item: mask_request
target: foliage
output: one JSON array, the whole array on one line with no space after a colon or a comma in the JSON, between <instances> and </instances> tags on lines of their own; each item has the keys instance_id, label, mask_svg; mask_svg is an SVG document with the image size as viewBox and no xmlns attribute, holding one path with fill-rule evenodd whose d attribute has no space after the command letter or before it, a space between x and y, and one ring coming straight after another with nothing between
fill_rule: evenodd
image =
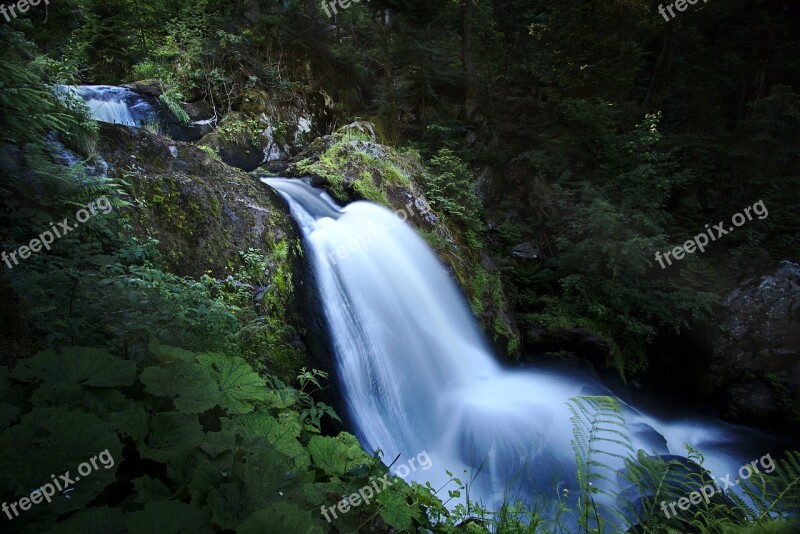
<instances>
[{"instance_id":1,"label":"foliage","mask_svg":"<svg viewBox=\"0 0 800 534\"><path fill-rule=\"evenodd\" d=\"M14 31L8 26L3 26L0 30L0 40L3 44L5 52L0 62L0 124L4 141L12 140L25 144L29 147L29 151L39 153L51 131L56 132L67 142L75 146L85 147L89 138L94 135L96 128L85 116L84 109L77 104L75 100L67 98L59 99L50 88L46 86L34 72L36 58L34 50L21 34Z\"/></svg>"},{"instance_id":2,"label":"foliage","mask_svg":"<svg viewBox=\"0 0 800 534\"><path fill-rule=\"evenodd\" d=\"M251 146L258 146L262 128L258 119L253 119L236 117L226 119L218 128L217 133L222 140L244 147Z\"/></svg>"},{"instance_id":3,"label":"foliage","mask_svg":"<svg viewBox=\"0 0 800 534\"><path fill-rule=\"evenodd\" d=\"M424 184L424 188L426 196L434 207L442 211L447 217L463 227L468 240L473 245L478 242L477 237L481 229L480 217L481 209L479 201L473 192L474 182L472 173L465 162L455 155L450 148L441 148L429 163L430 171Z\"/></svg>"},{"instance_id":4,"label":"foliage","mask_svg":"<svg viewBox=\"0 0 800 534\"><path fill-rule=\"evenodd\" d=\"M775 470L768 474L757 471L748 479L738 480L742 493L731 490L716 491L710 497L675 515L664 513L664 503L675 502L708 485L712 488L719 486L703 467L703 455L687 443L687 458L663 457L640 450L635 453L627 436L624 416L617 401L609 397L580 396L570 399L568 407L572 415L573 445L578 465L577 477L581 495L577 504L578 523L582 532L617 532L632 528L642 533L687 532L712 533L758 531L791 532L800 497L800 452L786 451L786 458L775 462Z\"/></svg>"},{"instance_id":5,"label":"foliage","mask_svg":"<svg viewBox=\"0 0 800 534\"><path fill-rule=\"evenodd\" d=\"M287 386L271 390L244 360L213 353L196 353L151 343L148 354L134 360L120 358L98 348L66 347L59 352L46 351L18 363L10 373L2 369L0 399L16 403L21 398L32 399L26 407L4 420L0 441L7 452L2 459L3 499L10 502L13 495L27 493L50 474L72 470L91 453L108 449L115 464L83 478L68 499L58 494L52 503L14 520L31 528L48 529L57 524L66 531L103 514L108 516L110 530L137 530L144 524L158 525L158 531L177 532L189 523L200 529L223 529L256 524L266 529L282 520L312 525L315 531L322 531L321 517L307 510L316 509L320 498L332 483L319 480L315 472L336 474L336 482L345 488L351 481L349 472L360 465L373 465L373 461L360 449L352 436L332 438L324 460L318 455L313 436L319 428L302 420L296 404L303 394ZM272 513L276 506L283 510L284 520ZM35 433L42 437L32 447L30 438ZM73 511L66 521L58 516ZM125 511L125 515L111 514L115 510Z\"/></svg>"},{"instance_id":6,"label":"foliage","mask_svg":"<svg viewBox=\"0 0 800 534\"><path fill-rule=\"evenodd\" d=\"M34 232L102 194L124 208L127 184L89 176L80 164L67 170L62 161L88 158L96 128L77 99L55 94L47 84L158 78L165 89L164 103L184 122L180 101L207 100L221 116L241 107L245 95L255 89L277 101L302 91L326 131L358 114L374 115L383 135L398 145L409 139L431 164L425 192L441 213L459 227L473 248L487 241L502 264L503 279L478 273L469 281L475 313L482 311L484 294L498 301L502 284L510 289L523 327L587 328L612 342L611 362L625 377L645 369L655 335L700 327L709 322L711 305L743 275L796 254L800 185L797 167L800 126L796 9L775 2L713 3L665 25L644 2L393 2L361 3L327 21L317 4L202 0L67 0L50 4L49 21L17 19L0 27L0 158L0 244L9 251L31 240ZM133 238L131 224L114 209L27 261L24 269L3 270L2 342L0 393L3 498L27 492L51 472L60 472L86 459L86 450L110 449L118 465L82 481L75 494L24 517L39 530L163 532L214 529L254 531L327 528L311 508L336 502L382 470L349 435L324 435L335 414L318 396L324 375L300 369L303 355L285 315L294 290L286 260L296 243L278 242L269 250L247 250L228 278L195 280L163 271L153 240ZM572 402L580 492L576 507L560 490L555 518L509 501L495 515L470 502L448 510L432 487L398 485L380 496L377 504L346 516L340 530L516 532L568 529L571 518L585 530L613 528L625 511L635 514L642 531L779 531L796 510L800 458L790 452L771 476L757 477L745 484L746 498L728 494L733 503L713 503L665 525L655 507L604 509L614 489L604 476L623 442L618 406L599 397ZM405 184L404 155L374 153L374 140L351 133L316 160L297 166L328 179L338 197L350 186L360 197L386 202L379 182ZM770 207L770 219L738 229L728 242L662 271L652 257L760 198ZM666 498L703 482L704 471L688 472L640 452L624 459L628 481L638 492ZM244 146L256 141L256 124L231 120L219 132ZM513 247L529 241L542 251L541 260L524 262L511 258ZM479 203L473 194L476 170L491 178ZM470 487L450 473L448 496L456 499ZM473 77L465 66L471 57L477 66Z\"/></svg>"},{"instance_id":7,"label":"foliage","mask_svg":"<svg viewBox=\"0 0 800 534\"><path fill-rule=\"evenodd\" d=\"M646 348L660 328L670 328L675 332L708 319L716 298L708 284L703 284L695 273L708 274L709 267L701 256L684 260L693 270L685 269L672 276L661 276L653 272L661 269L654 259L655 252L668 249L667 229L673 221L665 210L673 192L687 182L687 172L679 171L671 154L659 151L658 116L649 116L630 134L616 136L606 130L609 114L604 108L569 105L564 112L568 120L591 125L591 135L588 140L602 165L605 180L594 183L570 180L550 188L546 200L559 215L556 223L548 224L558 236L552 241L557 253L530 280L532 288L540 288L541 296L527 294L523 303L531 312L524 317L529 321L555 329L582 326L613 341L612 363L623 375L635 373L647 367Z\"/></svg>"},{"instance_id":8,"label":"foliage","mask_svg":"<svg viewBox=\"0 0 800 534\"><path fill-rule=\"evenodd\" d=\"M617 531L620 525L618 512L606 504L597 501L597 496L601 494L606 497L614 496L609 486L613 481L615 470L608 464L625 459L633 450L625 429L625 421L617 401L610 397L595 397L583 396L570 399L568 405L573 432L572 446L576 456L578 485L580 492L578 503L580 528L585 532L596 531L604 531L610 527Z\"/></svg>"},{"instance_id":9,"label":"foliage","mask_svg":"<svg viewBox=\"0 0 800 534\"><path fill-rule=\"evenodd\" d=\"M159 96L159 100L181 124L186 125L190 124L191 120L189 116L181 106L178 95L173 92L166 92Z\"/></svg>"}]
</instances>

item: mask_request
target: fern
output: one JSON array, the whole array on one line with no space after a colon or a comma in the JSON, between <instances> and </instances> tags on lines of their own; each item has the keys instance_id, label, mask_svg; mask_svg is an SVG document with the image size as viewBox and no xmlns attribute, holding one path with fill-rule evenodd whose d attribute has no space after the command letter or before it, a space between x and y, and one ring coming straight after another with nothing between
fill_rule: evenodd
<instances>
[{"instance_id":1,"label":"fern","mask_svg":"<svg viewBox=\"0 0 800 534\"><path fill-rule=\"evenodd\" d=\"M763 524L772 520L787 520L800 511L800 451L787 451L784 459L775 461L775 470L768 474L758 472L753 474L748 480L742 480L741 486L746 498L733 494L729 495L745 513L748 520L756 524Z\"/></svg>"},{"instance_id":2,"label":"fern","mask_svg":"<svg viewBox=\"0 0 800 534\"><path fill-rule=\"evenodd\" d=\"M159 96L159 100L182 125L188 125L191 123L191 119L185 110L181 107L178 94L168 91Z\"/></svg>"},{"instance_id":3,"label":"fern","mask_svg":"<svg viewBox=\"0 0 800 534\"><path fill-rule=\"evenodd\" d=\"M606 462L625 461L634 451L625 431L625 421L618 403L615 399L605 396L577 396L567 402L573 433L572 444L576 459L578 484L580 493L579 502L579 525L584 532L603 532L608 522L614 531L624 530L621 526L627 522L621 513L607 504L596 500L594 495L602 495L609 501L613 502L618 493L614 491L616 484L608 475L615 474L615 470Z\"/></svg>"}]
</instances>

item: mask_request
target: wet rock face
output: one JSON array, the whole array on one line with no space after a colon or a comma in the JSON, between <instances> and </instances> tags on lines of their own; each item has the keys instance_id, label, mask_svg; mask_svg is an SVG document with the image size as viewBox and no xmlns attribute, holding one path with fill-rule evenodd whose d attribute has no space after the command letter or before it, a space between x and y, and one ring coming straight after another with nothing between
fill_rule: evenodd
<instances>
[{"instance_id":1,"label":"wet rock face","mask_svg":"<svg viewBox=\"0 0 800 534\"><path fill-rule=\"evenodd\" d=\"M749 280L731 293L724 302L725 311L721 322L715 333L710 371L713 386L722 401L723 416L734 421L765 423L764 419L775 420L787 420L795 409L793 405L800 389L800 265L785 261L773 273Z\"/></svg>"},{"instance_id":2,"label":"wet rock face","mask_svg":"<svg viewBox=\"0 0 800 534\"><path fill-rule=\"evenodd\" d=\"M247 112L231 112L220 121L218 129L201 138L198 144L211 148L229 165L250 172L264 164L287 160L302 147L305 136L310 130L311 120L300 116L292 116L291 120L279 120L264 113L257 115ZM201 121L193 123L197 125L205 122Z\"/></svg>"}]
</instances>

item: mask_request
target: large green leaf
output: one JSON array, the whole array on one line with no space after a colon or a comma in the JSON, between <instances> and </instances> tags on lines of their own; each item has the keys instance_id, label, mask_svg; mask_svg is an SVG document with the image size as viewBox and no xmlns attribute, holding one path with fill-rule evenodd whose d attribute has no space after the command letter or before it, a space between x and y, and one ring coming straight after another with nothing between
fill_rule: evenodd
<instances>
[{"instance_id":1,"label":"large green leaf","mask_svg":"<svg viewBox=\"0 0 800 534\"><path fill-rule=\"evenodd\" d=\"M198 361L209 369L218 383L220 397L218 404L230 414L243 414L252 411L256 402L263 402L266 398L266 382L252 368L244 359L236 357L228 357L223 355L210 353L197 356Z\"/></svg>"},{"instance_id":2,"label":"large green leaf","mask_svg":"<svg viewBox=\"0 0 800 534\"><path fill-rule=\"evenodd\" d=\"M158 501L167 500L172 496L172 491L160 481L156 479L146 476L134 479L133 483L137 494L136 498L138 502L143 503Z\"/></svg>"},{"instance_id":3,"label":"large green leaf","mask_svg":"<svg viewBox=\"0 0 800 534\"><path fill-rule=\"evenodd\" d=\"M149 415L141 404L131 403L123 410L107 415L106 420L113 425L117 432L128 437L132 438L137 442L141 442L145 440L149 431Z\"/></svg>"},{"instance_id":4,"label":"large green leaf","mask_svg":"<svg viewBox=\"0 0 800 534\"><path fill-rule=\"evenodd\" d=\"M314 473L304 468L298 468L294 466L291 458L273 451L257 449L234 464L234 476L246 489L246 493L243 497L248 512L252 512L261 508L271 502L280 502L293 501L298 504L307 504L305 494L302 489L305 485L314 483Z\"/></svg>"},{"instance_id":5,"label":"large green leaf","mask_svg":"<svg viewBox=\"0 0 800 534\"><path fill-rule=\"evenodd\" d=\"M195 469L189 482L188 487L193 503L204 508L207 505L209 492L214 488L218 487L222 484L223 474L220 469L213 464L202 459L199 464Z\"/></svg>"},{"instance_id":6,"label":"large green leaf","mask_svg":"<svg viewBox=\"0 0 800 534\"><path fill-rule=\"evenodd\" d=\"M302 425L296 412L290 412L279 414L277 418L263 412L256 412L235 417L237 431L244 439L244 445L251 447L257 447L260 440L265 440L280 452L293 459L297 467L306 468L311 464L306 449L298 440L302 430Z\"/></svg>"},{"instance_id":7,"label":"large green leaf","mask_svg":"<svg viewBox=\"0 0 800 534\"><path fill-rule=\"evenodd\" d=\"M305 485L303 488L304 493L308 501L314 503L319 503L324 502L329 494L340 494L348 492L348 487L339 477L331 477L330 482L316 482L312 484Z\"/></svg>"},{"instance_id":8,"label":"large green leaf","mask_svg":"<svg viewBox=\"0 0 800 534\"><path fill-rule=\"evenodd\" d=\"M267 391L265 401L270 408L279 409L285 409L293 406L297 404L298 397L297 390L290 388L285 388L287 389L279 390L271 389Z\"/></svg>"},{"instance_id":9,"label":"large green leaf","mask_svg":"<svg viewBox=\"0 0 800 534\"><path fill-rule=\"evenodd\" d=\"M163 363L190 362L195 362L196 354L187 350L168 346L160 345L153 339L151 339L149 345L149 350Z\"/></svg>"},{"instance_id":10,"label":"large green leaf","mask_svg":"<svg viewBox=\"0 0 800 534\"><path fill-rule=\"evenodd\" d=\"M410 529L412 525L412 520L416 514L414 509L409 505L404 494L390 489L379 494L378 499L382 506L380 513L385 522L398 531L405 531Z\"/></svg>"},{"instance_id":11,"label":"large green leaf","mask_svg":"<svg viewBox=\"0 0 800 534\"><path fill-rule=\"evenodd\" d=\"M210 490L208 494L208 506L212 514L213 522L222 529L227 530L234 530L243 520L246 516L245 505L237 484L229 483L224 483Z\"/></svg>"},{"instance_id":12,"label":"large green leaf","mask_svg":"<svg viewBox=\"0 0 800 534\"><path fill-rule=\"evenodd\" d=\"M212 458L215 458L224 452L233 451L236 441L236 434L228 428L224 428L218 432L207 432L202 444L201 445L201 449Z\"/></svg>"},{"instance_id":13,"label":"large green leaf","mask_svg":"<svg viewBox=\"0 0 800 534\"><path fill-rule=\"evenodd\" d=\"M196 448L178 448L166 457L166 468L167 476L175 487L183 487L190 483L198 467L207 462L205 456Z\"/></svg>"},{"instance_id":14,"label":"large green leaf","mask_svg":"<svg viewBox=\"0 0 800 534\"><path fill-rule=\"evenodd\" d=\"M145 444L139 444L139 452L143 457L163 462L181 455L188 451L193 451L198 448L205 437L196 415L168 412L151 415L148 426L149 432Z\"/></svg>"},{"instance_id":15,"label":"large green leaf","mask_svg":"<svg viewBox=\"0 0 800 534\"><path fill-rule=\"evenodd\" d=\"M52 480L51 475L57 476L69 472L69 477L76 482L71 488L68 499L62 496L54 497L52 504L45 507L39 506L29 517L33 520L42 515L55 515L81 508L98 496L103 489L114 480L117 467L122 460L122 445L112 427L92 414L83 413L61 408L37 408L22 417L19 423L5 430L0 437L0 472L5 477L14 481L16 495L26 495ZM114 464L107 470L97 456L107 450ZM82 463L84 467L85 476L79 474L79 467ZM96 470L89 462L95 457Z\"/></svg>"},{"instance_id":16,"label":"large green leaf","mask_svg":"<svg viewBox=\"0 0 800 534\"><path fill-rule=\"evenodd\" d=\"M51 350L40 352L31 358L18 362L10 376L16 380L27 382L38 380L51 384L83 385L97 387L113 387L130 386L134 381L136 374L136 363L114 357L106 351L101 349L81 347L64 347L60 354Z\"/></svg>"},{"instance_id":17,"label":"large green leaf","mask_svg":"<svg viewBox=\"0 0 800 534\"><path fill-rule=\"evenodd\" d=\"M176 408L180 411L188 413L201 413L217 405L220 400L220 395L216 380L201 366L192 362L182 362L176 365L165 367L148 367L140 374L140 380L144 383L146 391L153 395L173 398Z\"/></svg>"},{"instance_id":18,"label":"large green leaf","mask_svg":"<svg viewBox=\"0 0 800 534\"><path fill-rule=\"evenodd\" d=\"M37 407L69 407L93 413L101 416L122 410L130 405L130 400L116 389L86 387L82 386L63 383L54 384L44 383L37 388L31 399L32 404Z\"/></svg>"},{"instance_id":19,"label":"large green leaf","mask_svg":"<svg viewBox=\"0 0 800 534\"><path fill-rule=\"evenodd\" d=\"M351 469L364 464L371 458L364 452L354 435L342 432L337 437L315 436L310 440L308 448L315 466L321 469L328 475L343 475Z\"/></svg>"}]
</instances>

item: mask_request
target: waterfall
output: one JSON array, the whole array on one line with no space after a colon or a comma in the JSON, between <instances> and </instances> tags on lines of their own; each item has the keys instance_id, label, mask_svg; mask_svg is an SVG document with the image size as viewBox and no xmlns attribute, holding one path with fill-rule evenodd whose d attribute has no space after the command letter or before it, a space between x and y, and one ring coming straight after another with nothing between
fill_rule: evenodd
<instances>
[{"instance_id":1,"label":"waterfall","mask_svg":"<svg viewBox=\"0 0 800 534\"><path fill-rule=\"evenodd\" d=\"M411 227L383 207L359 200L340 209L328 195L299 180L263 179L285 198L303 234L305 256L316 278L320 300L328 323L340 389L356 434L366 451L382 450L387 464L400 454L400 462L426 450L434 468L410 474L413 479L439 486L448 480L443 471L468 472L461 480L473 480L472 495L492 509L505 498L555 498L560 488L575 489L575 460L571 444L572 430L566 401L577 394L611 394L595 380L580 375L518 369L505 370L496 362L473 317L464 297L430 248ZM729 450L744 431L707 417L656 419L622 403L633 447L661 454L685 454L684 441L709 453L705 467L719 475L741 466L741 449Z\"/></svg>"},{"instance_id":2,"label":"waterfall","mask_svg":"<svg viewBox=\"0 0 800 534\"><path fill-rule=\"evenodd\" d=\"M59 86L58 91L64 93L68 92L83 98L90 110L93 118L98 121L136 127L140 127L145 123L158 121L155 109L146 99L130 90L120 87L101 85L84 85L82 86Z\"/></svg>"}]
</instances>

